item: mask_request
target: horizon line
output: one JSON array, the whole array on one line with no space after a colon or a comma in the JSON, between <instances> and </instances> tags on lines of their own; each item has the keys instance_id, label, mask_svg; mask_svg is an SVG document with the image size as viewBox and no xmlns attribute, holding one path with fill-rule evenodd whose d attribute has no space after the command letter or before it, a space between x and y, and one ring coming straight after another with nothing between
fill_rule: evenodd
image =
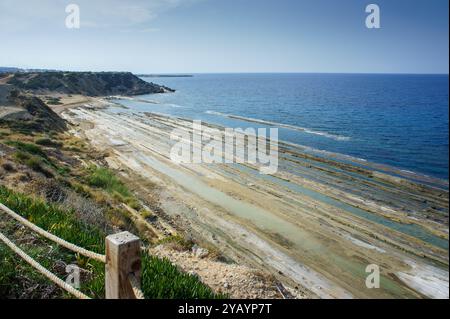
<instances>
[{"instance_id":1,"label":"horizon line","mask_svg":"<svg viewBox=\"0 0 450 319\"><path fill-rule=\"evenodd\" d=\"M53 68L27 67L9 66L0 66L0 68L8 68L24 70L33 70L71 72L130 72L134 74L157 75L173 75L218 74L327 74L346 75L344 74L353 75L445 75L449 76L449 72L445 73L437 72L365 72L342 72L310 71L306 72L302 71L253 71L249 72L241 71L218 71L196 72L150 72L122 70L104 70L100 71L84 70L68 70Z\"/></svg>"},{"instance_id":2,"label":"horizon line","mask_svg":"<svg viewBox=\"0 0 450 319\"><path fill-rule=\"evenodd\" d=\"M179 75L212 74L333 74L340 75L338 74L359 75L445 75L449 76L449 73L421 73L397 72L399 73L391 72L309 72L291 71L287 72L283 71L267 71L247 72L237 71L225 72L221 72L216 72L155 72L133 72L131 73L150 75ZM101 70L97 72L102 72Z\"/></svg>"}]
</instances>

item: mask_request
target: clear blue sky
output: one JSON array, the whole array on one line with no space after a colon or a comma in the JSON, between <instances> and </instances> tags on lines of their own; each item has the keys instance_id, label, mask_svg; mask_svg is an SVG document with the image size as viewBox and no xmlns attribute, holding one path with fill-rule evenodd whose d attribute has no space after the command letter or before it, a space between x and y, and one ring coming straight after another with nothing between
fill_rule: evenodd
<instances>
[{"instance_id":1,"label":"clear blue sky","mask_svg":"<svg viewBox=\"0 0 450 319\"><path fill-rule=\"evenodd\" d=\"M319 72L448 73L448 0L187 0L0 0L0 65L7 66L77 70L126 70L142 73L261 72ZM70 3L79 4L81 11L81 27L78 31L65 28L65 6ZM365 24L365 6L371 3L377 3L381 9L381 29L366 29Z\"/></svg>"}]
</instances>

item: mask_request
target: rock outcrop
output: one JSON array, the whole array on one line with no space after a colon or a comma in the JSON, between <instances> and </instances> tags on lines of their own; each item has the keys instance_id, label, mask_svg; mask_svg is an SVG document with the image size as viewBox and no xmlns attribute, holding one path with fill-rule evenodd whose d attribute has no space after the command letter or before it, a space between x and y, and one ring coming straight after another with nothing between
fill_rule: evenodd
<instances>
[{"instance_id":1,"label":"rock outcrop","mask_svg":"<svg viewBox=\"0 0 450 319\"><path fill-rule=\"evenodd\" d=\"M77 94L89 96L132 95L137 95L172 92L175 91L167 87L147 82L128 72L20 72L9 75L3 75L3 77L9 76L6 83L11 85L21 90L39 94L55 93L66 94Z\"/></svg>"},{"instance_id":2,"label":"rock outcrop","mask_svg":"<svg viewBox=\"0 0 450 319\"><path fill-rule=\"evenodd\" d=\"M40 99L34 96L22 93L9 87L9 91L4 89L8 86L0 86L0 100L7 101L0 106L0 123L6 124L8 126L24 131L62 131L66 129L66 121L60 117ZM7 110L11 110L11 112L7 112Z\"/></svg>"}]
</instances>

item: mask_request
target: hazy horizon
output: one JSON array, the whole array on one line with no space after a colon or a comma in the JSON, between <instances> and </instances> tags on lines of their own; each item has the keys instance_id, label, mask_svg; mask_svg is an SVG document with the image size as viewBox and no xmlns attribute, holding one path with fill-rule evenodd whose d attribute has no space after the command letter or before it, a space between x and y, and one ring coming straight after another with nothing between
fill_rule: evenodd
<instances>
[{"instance_id":1,"label":"hazy horizon","mask_svg":"<svg viewBox=\"0 0 450 319\"><path fill-rule=\"evenodd\" d=\"M141 75L152 75L156 76L167 75L178 75L182 76L189 75L209 75L207 74L216 75L228 75L251 74L287 74L302 74L309 75L307 74L315 75L313 74L348 75L401 75L442 76L449 76L449 73L393 73L373 72L369 73L365 72L300 72L302 71L282 72L275 71L267 72L228 72L224 71L210 72L146 72L135 72L124 70L100 70L94 71L86 69L87 70L53 69L48 69L37 67L26 68L14 66L4 65L0 65L0 67L12 68L16 68L26 70L40 70L44 71L67 72L130 72L134 74Z\"/></svg>"}]
</instances>

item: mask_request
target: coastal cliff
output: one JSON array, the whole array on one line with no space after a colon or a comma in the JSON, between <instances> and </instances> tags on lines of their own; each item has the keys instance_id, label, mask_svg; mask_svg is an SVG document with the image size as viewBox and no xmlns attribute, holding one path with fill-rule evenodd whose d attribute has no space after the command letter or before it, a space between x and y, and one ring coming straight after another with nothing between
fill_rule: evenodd
<instances>
[{"instance_id":1,"label":"coastal cliff","mask_svg":"<svg viewBox=\"0 0 450 319\"><path fill-rule=\"evenodd\" d=\"M32 72L21 72L0 73L0 121L7 125L33 131L47 131L51 130L62 131L66 129L66 123L48 106L61 104L60 100L61 96L67 96L76 95L90 97L98 97L116 95L123 95L127 96L171 92L175 90L157 84L146 82L129 72L64 72L60 71Z\"/></svg>"},{"instance_id":2,"label":"coastal cliff","mask_svg":"<svg viewBox=\"0 0 450 319\"><path fill-rule=\"evenodd\" d=\"M173 92L174 90L157 84L146 82L129 72L17 72L19 73L6 74L0 77L0 82L3 77L5 83L13 86L18 89L37 94L57 93L64 94L77 94L89 96L128 95L138 95L160 93Z\"/></svg>"}]
</instances>

